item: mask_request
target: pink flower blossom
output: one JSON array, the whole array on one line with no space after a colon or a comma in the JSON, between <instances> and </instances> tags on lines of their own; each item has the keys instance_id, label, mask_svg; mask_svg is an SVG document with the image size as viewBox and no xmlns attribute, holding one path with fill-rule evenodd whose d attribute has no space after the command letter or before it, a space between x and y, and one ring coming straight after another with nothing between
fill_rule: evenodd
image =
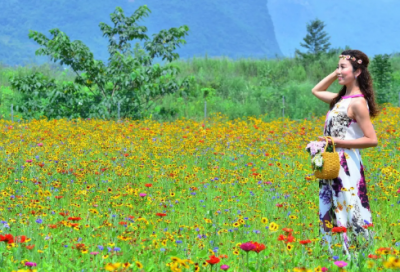
<instances>
[{"instance_id":1,"label":"pink flower blossom","mask_svg":"<svg viewBox=\"0 0 400 272\"><path fill-rule=\"evenodd\" d=\"M29 163L30 163L34 160L29 159L27 160L25 161Z\"/></svg>"},{"instance_id":2,"label":"pink flower blossom","mask_svg":"<svg viewBox=\"0 0 400 272\"><path fill-rule=\"evenodd\" d=\"M223 266L222 264L220 268L222 268L220 269L226 271L227 270L231 267L230 266L224 264Z\"/></svg>"},{"instance_id":3,"label":"pink flower blossom","mask_svg":"<svg viewBox=\"0 0 400 272\"><path fill-rule=\"evenodd\" d=\"M91 255L95 255L99 254L99 252L90 252Z\"/></svg>"},{"instance_id":4,"label":"pink flower blossom","mask_svg":"<svg viewBox=\"0 0 400 272\"><path fill-rule=\"evenodd\" d=\"M347 263L343 261L337 261L333 263L335 264L335 265L341 268L347 266Z\"/></svg>"},{"instance_id":5,"label":"pink flower blossom","mask_svg":"<svg viewBox=\"0 0 400 272\"><path fill-rule=\"evenodd\" d=\"M241 249L247 252L250 251L251 251L257 247L253 244L254 243L248 242L246 243L242 243L240 246Z\"/></svg>"},{"instance_id":6,"label":"pink flower blossom","mask_svg":"<svg viewBox=\"0 0 400 272\"><path fill-rule=\"evenodd\" d=\"M38 143L37 145L41 147L42 145L43 147L43 143Z\"/></svg>"},{"instance_id":7,"label":"pink flower blossom","mask_svg":"<svg viewBox=\"0 0 400 272\"><path fill-rule=\"evenodd\" d=\"M140 193L140 197L144 197L148 194L145 193Z\"/></svg>"},{"instance_id":8,"label":"pink flower blossom","mask_svg":"<svg viewBox=\"0 0 400 272\"><path fill-rule=\"evenodd\" d=\"M36 268L37 264L33 262L25 262L25 266L33 267L34 265Z\"/></svg>"}]
</instances>

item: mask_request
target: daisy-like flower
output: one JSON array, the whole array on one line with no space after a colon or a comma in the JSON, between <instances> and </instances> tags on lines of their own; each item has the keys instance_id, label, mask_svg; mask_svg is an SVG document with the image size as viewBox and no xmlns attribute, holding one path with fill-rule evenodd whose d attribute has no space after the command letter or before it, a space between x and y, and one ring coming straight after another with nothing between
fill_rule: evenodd
<instances>
[{"instance_id":1,"label":"daisy-like flower","mask_svg":"<svg viewBox=\"0 0 400 272\"><path fill-rule=\"evenodd\" d=\"M362 64L362 60L361 59L357 61L359 64Z\"/></svg>"}]
</instances>

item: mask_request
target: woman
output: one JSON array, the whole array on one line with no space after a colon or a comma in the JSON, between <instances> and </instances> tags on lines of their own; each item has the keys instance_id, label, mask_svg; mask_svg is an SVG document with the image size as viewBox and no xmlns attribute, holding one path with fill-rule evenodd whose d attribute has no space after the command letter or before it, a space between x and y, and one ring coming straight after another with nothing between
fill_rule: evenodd
<instances>
[{"instance_id":1,"label":"woman","mask_svg":"<svg viewBox=\"0 0 400 272\"><path fill-rule=\"evenodd\" d=\"M323 241L329 245L330 253L333 245L342 241L343 253L350 257L349 248L353 245L359 245L356 240L362 237L370 241L371 237L367 227L372 226L372 220L364 174L364 169L360 154L360 149L377 146L378 142L376 134L370 118L376 117L378 112L372 87L372 80L368 69L369 59L364 53L358 50L345 50L339 57L339 62L336 70L318 83L311 91L319 99L329 104L330 108L326 117L324 129L324 136L331 136L333 140L340 159L340 170L338 178L331 180L319 180L319 214L321 227L320 231L324 234ZM339 93L334 93L325 91L337 79L342 88ZM333 237L332 232L340 231L345 229L333 227L345 227L347 231L339 233L340 239L332 242ZM325 141L322 136L318 139Z\"/></svg>"}]
</instances>

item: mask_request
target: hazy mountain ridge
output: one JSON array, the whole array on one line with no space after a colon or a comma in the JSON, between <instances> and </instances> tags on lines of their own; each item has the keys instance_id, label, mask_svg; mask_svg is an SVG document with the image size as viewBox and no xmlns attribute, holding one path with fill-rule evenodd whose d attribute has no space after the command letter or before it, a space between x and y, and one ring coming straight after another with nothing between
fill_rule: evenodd
<instances>
[{"instance_id":1,"label":"hazy mountain ridge","mask_svg":"<svg viewBox=\"0 0 400 272\"><path fill-rule=\"evenodd\" d=\"M34 41L28 38L29 29L41 32L50 38L49 29L58 28L69 36L71 40L82 40L92 51L97 59L107 60L108 56L107 48L108 42L103 36L97 24L103 22L112 25L109 14L114 11L116 6L122 6L126 16L130 16L140 5L146 4L152 12L149 16L139 23L148 27L148 35L170 27L178 27L185 24L190 28L189 36L185 38L188 43L177 50L183 59L195 56L203 57L206 53L210 56L249 57L266 57L271 58L282 55L274 33L274 27L269 14L266 0L255 0L235 2L226 0L212 1L214 0L194 1L172 0L168 1L144 0L122 0L110 1L102 0L98 1L90 0L84 2L75 0L60 0L56 1L48 0L33 0L28 2L19 0L0 2L0 9L3 15L0 19L1 26L0 33L0 62L13 65L30 62L35 58L34 53L38 46Z\"/></svg>"}]
</instances>

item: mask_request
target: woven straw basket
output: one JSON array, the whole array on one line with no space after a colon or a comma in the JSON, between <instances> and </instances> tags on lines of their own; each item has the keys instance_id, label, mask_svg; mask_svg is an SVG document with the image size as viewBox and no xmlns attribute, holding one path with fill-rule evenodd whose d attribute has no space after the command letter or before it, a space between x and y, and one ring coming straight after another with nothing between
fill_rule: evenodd
<instances>
[{"instance_id":1,"label":"woven straw basket","mask_svg":"<svg viewBox=\"0 0 400 272\"><path fill-rule=\"evenodd\" d=\"M321 179L334 179L338 177L339 175L340 166L339 155L335 150L335 148L333 140L330 136L327 136L323 138L325 138L326 142L325 150L322 154L323 160L323 166L321 171L317 170L313 171L316 178ZM328 138L330 138L332 142L333 148L333 152L326 152L326 150L328 146Z\"/></svg>"}]
</instances>

